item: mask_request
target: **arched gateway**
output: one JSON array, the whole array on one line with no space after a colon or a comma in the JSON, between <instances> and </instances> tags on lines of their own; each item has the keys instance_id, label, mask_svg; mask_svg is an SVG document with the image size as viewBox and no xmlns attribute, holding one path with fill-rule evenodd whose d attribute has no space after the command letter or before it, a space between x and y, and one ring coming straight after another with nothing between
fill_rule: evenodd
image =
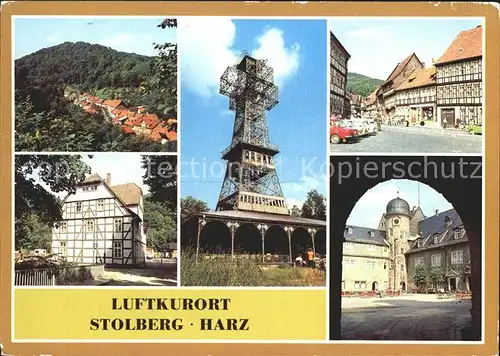
<instances>
[{"instance_id":1,"label":"arched gateway","mask_svg":"<svg viewBox=\"0 0 500 356\"><path fill-rule=\"evenodd\" d=\"M446 200L453 206L463 222L469 242L470 260L466 283L472 294L471 322L472 328L472 339L481 341L481 284L482 208L482 157L349 157L331 156L332 171L330 191L330 252L329 257L330 281L330 340L341 340L341 306L343 245L347 220L357 201L370 189L382 182L393 179L408 179L424 183L443 195ZM361 170L370 167L365 174L354 174L354 169ZM373 167L378 167L380 175L375 174ZM348 172L353 178L346 178ZM407 288L406 283L400 287Z\"/></svg>"}]
</instances>

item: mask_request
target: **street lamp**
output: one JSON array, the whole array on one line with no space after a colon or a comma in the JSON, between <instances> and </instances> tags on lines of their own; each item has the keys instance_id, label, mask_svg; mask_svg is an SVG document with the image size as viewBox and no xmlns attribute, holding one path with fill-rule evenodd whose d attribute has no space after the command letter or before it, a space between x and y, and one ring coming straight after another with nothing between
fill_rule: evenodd
<instances>
[{"instance_id":1,"label":"street lamp","mask_svg":"<svg viewBox=\"0 0 500 356\"><path fill-rule=\"evenodd\" d=\"M231 255L233 259L234 257L234 240L235 232L240 225L236 222L234 222L228 221L226 224L230 230L231 232Z\"/></svg>"},{"instance_id":2,"label":"street lamp","mask_svg":"<svg viewBox=\"0 0 500 356\"><path fill-rule=\"evenodd\" d=\"M200 220L199 218L198 225L197 241L196 258L196 262L198 262L199 249L200 245L200 236L202 228L207 224L207 221L205 219L205 215L203 215L203 216Z\"/></svg>"},{"instance_id":3,"label":"street lamp","mask_svg":"<svg viewBox=\"0 0 500 356\"><path fill-rule=\"evenodd\" d=\"M285 226L284 229L285 232L287 233L289 242L289 253L290 263L294 264L293 263L292 258L291 239L291 236L294 230L295 229L291 226Z\"/></svg>"},{"instance_id":4,"label":"street lamp","mask_svg":"<svg viewBox=\"0 0 500 356\"><path fill-rule=\"evenodd\" d=\"M259 224L257 227L261 233L262 247L262 261L264 264L265 260L265 239L265 234L269 227L265 224Z\"/></svg>"},{"instance_id":5,"label":"street lamp","mask_svg":"<svg viewBox=\"0 0 500 356\"><path fill-rule=\"evenodd\" d=\"M313 253L315 259L316 256L315 245L315 235L317 231L316 229L312 228L308 228L307 232L308 231L311 237L313 249Z\"/></svg>"}]
</instances>

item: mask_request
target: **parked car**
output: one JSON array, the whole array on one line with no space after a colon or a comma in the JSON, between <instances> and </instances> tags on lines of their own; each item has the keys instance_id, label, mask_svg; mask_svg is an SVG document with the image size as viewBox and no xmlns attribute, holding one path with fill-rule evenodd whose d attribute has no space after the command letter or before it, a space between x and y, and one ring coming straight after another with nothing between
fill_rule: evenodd
<instances>
[{"instance_id":1,"label":"parked car","mask_svg":"<svg viewBox=\"0 0 500 356\"><path fill-rule=\"evenodd\" d=\"M359 136L364 136L368 134L369 132L369 128L365 123L365 122L366 121L354 119L356 120L348 120L352 123L353 127L354 128L358 130L359 134Z\"/></svg>"},{"instance_id":2,"label":"parked car","mask_svg":"<svg viewBox=\"0 0 500 356\"><path fill-rule=\"evenodd\" d=\"M358 130L347 126L347 124L343 121L330 121L330 143L335 144L342 142L347 142L345 141L356 139L358 136Z\"/></svg>"},{"instance_id":3,"label":"parked car","mask_svg":"<svg viewBox=\"0 0 500 356\"><path fill-rule=\"evenodd\" d=\"M467 131L472 134L481 135L482 135L482 125L478 125L472 124L468 126L467 127Z\"/></svg>"},{"instance_id":4,"label":"parked car","mask_svg":"<svg viewBox=\"0 0 500 356\"><path fill-rule=\"evenodd\" d=\"M366 124L368 128L368 132L371 134L375 134L377 132L377 128L375 123L374 120L365 120L365 124Z\"/></svg>"}]
</instances>

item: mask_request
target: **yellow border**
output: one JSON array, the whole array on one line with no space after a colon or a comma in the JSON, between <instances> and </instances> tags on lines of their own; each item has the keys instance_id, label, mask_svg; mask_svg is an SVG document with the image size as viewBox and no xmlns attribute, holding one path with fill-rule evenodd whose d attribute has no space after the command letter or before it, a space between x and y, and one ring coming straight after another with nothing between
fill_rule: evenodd
<instances>
[{"instance_id":1,"label":"yellow border","mask_svg":"<svg viewBox=\"0 0 500 356\"><path fill-rule=\"evenodd\" d=\"M5 353L17 355L21 354L82 355L141 355L145 354L228 355L250 355L279 354L288 355L297 354L308 355L341 354L374 355L402 354L409 355L439 354L456 355L493 355L498 353L497 333L498 305L499 228L498 224L499 208L498 140L500 108L498 99L499 95L500 60L498 42L500 35L498 8L493 4L454 3L350 2L294 4L290 3L197 2L44 2L34 2L25 1L4 4L1 13L1 77L2 81L0 135L0 170L1 202L12 202L11 161L12 157L11 82L11 15L129 15L174 16L189 15L249 16L371 16L464 16L485 17L486 79L486 101L485 120L487 129L485 161L486 197L486 227L484 236L487 241L485 252L485 304L485 344L460 346L453 345L355 344L335 344L297 345L273 344L12 344L10 328L11 308L11 251L12 215L7 203L2 205L2 223L0 229L0 263L1 268L0 303L0 334Z\"/></svg>"}]
</instances>

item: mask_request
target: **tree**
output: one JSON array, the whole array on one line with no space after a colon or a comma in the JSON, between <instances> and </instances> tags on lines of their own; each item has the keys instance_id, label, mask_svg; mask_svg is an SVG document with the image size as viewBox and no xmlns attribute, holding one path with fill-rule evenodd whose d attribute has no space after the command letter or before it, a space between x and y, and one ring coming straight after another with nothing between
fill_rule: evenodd
<instances>
[{"instance_id":1,"label":"tree","mask_svg":"<svg viewBox=\"0 0 500 356\"><path fill-rule=\"evenodd\" d=\"M182 220L186 220L202 212L210 211L207 205L205 202L195 198L191 196L187 196L186 198L181 198L181 212Z\"/></svg>"},{"instance_id":2,"label":"tree","mask_svg":"<svg viewBox=\"0 0 500 356\"><path fill-rule=\"evenodd\" d=\"M175 210L177 206L177 156L149 156L142 156L142 167L145 171L143 178L143 183L148 186L151 195L150 200L165 204L170 210Z\"/></svg>"},{"instance_id":3,"label":"tree","mask_svg":"<svg viewBox=\"0 0 500 356\"><path fill-rule=\"evenodd\" d=\"M326 221L326 198L316 190L312 190L307 194L307 198L302 207L302 217Z\"/></svg>"},{"instance_id":4,"label":"tree","mask_svg":"<svg viewBox=\"0 0 500 356\"><path fill-rule=\"evenodd\" d=\"M444 281L445 280L444 275L440 267L431 267L428 272L428 277L431 284L433 288L437 290Z\"/></svg>"},{"instance_id":5,"label":"tree","mask_svg":"<svg viewBox=\"0 0 500 356\"><path fill-rule=\"evenodd\" d=\"M424 290L427 285L427 281L428 277L427 270L424 265L418 265L415 269L413 279L415 285L419 291L420 291Z\"/></svg>"},{"instance_id":6,"label":"tree","mask_svg":"<svg viewBox=\"0 0 500 356\"><path fill-rule=\"evenodd\" d=\"M157 251L166 251L168 242L177 242L177 233L176 214L165 205L167 204L153 200L148 195L144 200L144 222L147 242L147 246L152 248Z\"/></svg>"},{"instance_id":7,"label":"tree","mask_svg":"<svg viewBox=\"0 0 500 356\"><path fill-rule=\"evenodd\" d=\"M302 211L299 209L297 205L294 205L291 210L291 216L298 217L300 217L302 215Z\"/></svg>"},{"instance_id":8,"label":"tree","mask_svg":"<svg viewBox=\"0 0 500 356\"><path fill-rule=\"evenodd\" d=\"M63 192L74 193L77 184L84 180L87 173L90 173L90 168L82 161L79 155L64 156L58 155L17 155L15 160L15 249L30 248L38 243L34 236L37 235L42 244L44 235L41 231L35 232L42 224L52 228L53 224L62 219L60 201L53 193ZM47 191L41 183L48 187L52 192ZM38 176L38 181L33 178Z\"/></svg>"}]
</instances>

